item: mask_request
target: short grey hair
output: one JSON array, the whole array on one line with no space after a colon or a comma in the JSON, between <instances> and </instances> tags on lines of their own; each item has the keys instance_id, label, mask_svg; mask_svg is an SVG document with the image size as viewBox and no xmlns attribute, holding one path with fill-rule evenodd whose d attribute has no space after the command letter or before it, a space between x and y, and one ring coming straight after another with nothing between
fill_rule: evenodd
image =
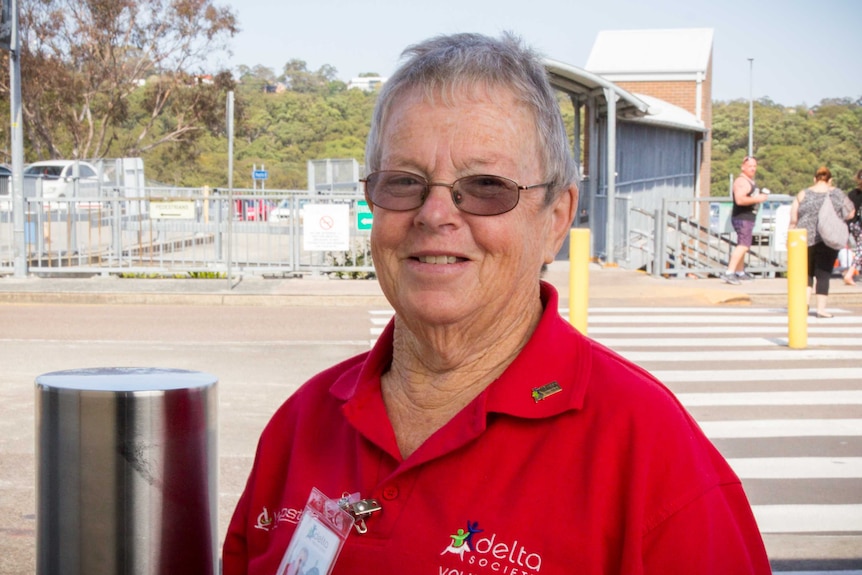
<instances>
[{"instance_id":1,"label":"short grey hair","mask_svg":"<svg viewBox=\"0 0 862 575\"><path fill-rule=\"evenodd\" d=\"M472 33L438 36L407 48L402 54L406 60L383 86L376 102L366 146L366 165L368 173L380 169L382 149L382 131L391 109L398 99L419 87L430 98L437 94L454 96L462 90L477 86L507 90L532 111L537 129L538 147L545 175L545 181L550 183L546 197L548 201L577 181L577 170L554 90L551 86L540 56L521 42L520 38L506 31L499 39Z\"/></svg>"}]
</instances>

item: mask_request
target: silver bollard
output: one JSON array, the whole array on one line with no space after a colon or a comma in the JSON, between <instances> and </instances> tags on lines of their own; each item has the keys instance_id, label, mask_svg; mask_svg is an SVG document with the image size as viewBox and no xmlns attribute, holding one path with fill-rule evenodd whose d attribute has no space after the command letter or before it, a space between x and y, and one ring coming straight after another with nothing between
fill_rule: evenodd
<instances>
[{"instance_id":1,"label":"silver bollard","mask_svg":"<svg viewBox=\"0 0 862 575\"><path fill-rule=\"evenodd\" d=\"M217 572L217 380L213 375L192 371L154 368L99 368L53 372L36 377L37 487L37 573L44 575L155 574L212 575Z\"/></svg>"}]
</instances>

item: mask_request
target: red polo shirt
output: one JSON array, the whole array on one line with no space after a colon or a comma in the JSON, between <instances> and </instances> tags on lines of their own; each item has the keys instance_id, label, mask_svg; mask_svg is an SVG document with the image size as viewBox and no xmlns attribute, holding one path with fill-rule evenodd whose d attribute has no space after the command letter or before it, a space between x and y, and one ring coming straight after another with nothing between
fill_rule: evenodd
<instances>
[{"instance_id":1,"label":"red polo shirt","mask_svg":"<svg viewBox=\"0 0 862 575\"><path fill-rule=\"evenodd\" d=\"M557 312L557 291L542 283L545 311L535 333L517 358L497 380L405 460L400 456L381 396L380 377L391 362L393 327L391 322L370 352L356 356L313 377L282 405L262 433L252 472L229 527L223 551L224 574L275 574L312 487L334 498L354 492L382 503L382 510L366 520L367 533L351 533L335 566L334 574L522 575L553 574L728 574L771 573L761 538L739 479L668 389L643 370L575 331ZM532 391L555 381L561 391L537 399Z\"/></svg>"}]
</instances>

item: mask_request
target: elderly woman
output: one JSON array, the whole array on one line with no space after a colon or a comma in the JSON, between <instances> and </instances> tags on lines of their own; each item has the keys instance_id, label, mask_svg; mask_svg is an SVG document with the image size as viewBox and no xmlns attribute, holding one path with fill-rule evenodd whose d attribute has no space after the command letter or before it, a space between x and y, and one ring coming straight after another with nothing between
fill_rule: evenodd
<instances>
[{"instance_id":1,"label":"elderly woman","mask_svg":"<svg viewBox=\"0 0 862 575\"><path fill-rule=\"evenodd\" d=\"M252 471L229 528L224 547L224 574L275 572L292 538L319 534L323 515L308 510L298 517L312 491L325 493L358 519L358 530L348 537L332 569L335 574L630 574L732 574L770 573L762 542L740 481L672 394L652 376L578 333L558 314L558 293L539 278L543 264L551 262L569 230L577 204L575 172L558 106L540 59L508 34L497 40L474 34L435 38L406 50L410 57L385 85L378 100L367 145L366 195L374 211L372 252L381 287L397 313L373 348L314 377L285 402L263 432Z\"/></svg>"},{"instance_id":2,"label":"elderly woman","mask_svg":"<svg viewBox=\"0 0 862 575\"><path fill-rule=\"evenodd\" d=\"M807 269L808 283L808 296L809 300L813 290L816 296L816 306L815 317L820 318L833 318L832 314L827 311L827 303L830 281L839 249L831 247L823 242L818 230L819 212L825 201L830 201L836 213L841 220L851 220L856 215L853 203L840 189L833 186L831 170L823 166L816 170L813 185L797 194L791 204L790 223L791 228L807 229L808 259Z\"/></svg>"}]
</instances>

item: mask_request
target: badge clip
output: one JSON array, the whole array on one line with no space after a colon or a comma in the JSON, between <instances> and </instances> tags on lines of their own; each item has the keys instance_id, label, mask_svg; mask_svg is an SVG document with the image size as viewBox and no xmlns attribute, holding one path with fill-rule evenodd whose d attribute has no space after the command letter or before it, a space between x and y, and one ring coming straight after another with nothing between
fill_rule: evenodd
<instances>
[{"instance_id":1,"label":"badge clip","mask_svg":"<svg viewBox=\"0 0 862 575\"><path fill-rule=\"evenodd\" d=\"M351 515L355 519L354 526L358 533L363 534L367 532L367 528L365 523L365 519L374 513L382 510L382 507L376 499L364 499L352 500L356 495L344 494L338 503L339 507Z\"/></svg>"}]
</instances>

